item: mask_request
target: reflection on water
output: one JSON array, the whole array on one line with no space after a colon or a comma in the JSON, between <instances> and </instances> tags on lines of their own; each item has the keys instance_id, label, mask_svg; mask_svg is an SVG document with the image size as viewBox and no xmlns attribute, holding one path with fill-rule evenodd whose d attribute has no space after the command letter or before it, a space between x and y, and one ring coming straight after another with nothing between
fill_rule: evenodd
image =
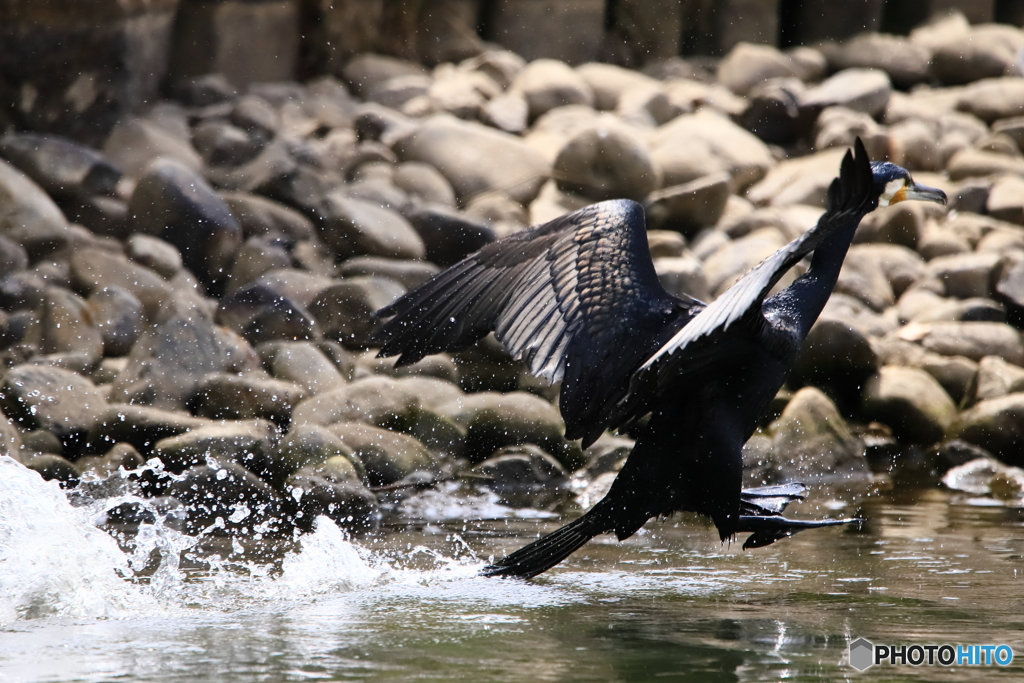
<instances>
[{"instance_id":1,"label":"reflection on water","mask_svg":"<svg viewBox=\"0 0 1024 683\"><path fill-rule=\"evenodd\" d=\"M12 506L0 491L0 589L0 681L298 681L302 680L439 681L662 681L1021 680L1024 672L1024 622L1019 571L1024 569L1024 512L1015 508L973 506L934 488L881 493L837 514L859 513L870 521L861 529L811 531L764 549L746 552L716 543L713 530L692 519L661 522L626 543L596 540L547 575L529 583L478 578L475 574L490 554L500 554L557 525L558 520L513 518L494 521L422 523L353 546L329 523L301 540L276 564L214 560L212 569L167 573L158 582L110 582L86 557L92 542L110 552L110 544L95 538L48 538L39 518L30 538L11 525ZM877 667L859 674L844 663L849 641L862 636L878 643L1008 643L1018 658L1007 668ZM41 516L74 515L44 485L26 482L19 498ZM42 617L19 609L10 598L18 584L43 590L32 599L44 615L48 599L65 606ZM109 555L96 560L111 572L125 561ZM10 544L33 556L28 563L9 555ZM81 567L65 572L59 558L71 556ZM805 507L804 517L823 514Z\"/></svg>"}]
</instances>

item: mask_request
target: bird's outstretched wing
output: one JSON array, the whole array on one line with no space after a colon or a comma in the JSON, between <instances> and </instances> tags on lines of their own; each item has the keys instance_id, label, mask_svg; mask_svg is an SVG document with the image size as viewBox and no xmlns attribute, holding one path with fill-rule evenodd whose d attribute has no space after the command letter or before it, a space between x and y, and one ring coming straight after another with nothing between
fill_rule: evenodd
<instances>
[{"instance_id":1,"label":"bird's outstretched wing","mask_svg":"<svg viewBox=\"0 0 1024 683\"><path fill-rule=\"evenodd\" d=\"M669 295L658 282L647 243L644 214L639 204L625 199L599 203L492 243L376 313L389 319L374 338L382 356L400 355L398 365L413 363L429 354L463 348L493 331L515 357L526 361L531 372L551 382L562 380L560 404L568 437L594 441L606 428L608 412L627 392L631 375L650 354L682 327L703 304Z\"/></svg>"},{"instance_id":2,"label":"bird's outstretched wing","mask_svg":"<svg viewBox=\"0 0 1024 683\"><path fill-rule=\"evenodd\" d=\"M629 393L617 410L610 426L619 426L643 413L647 397L659 394L670 380L699 365L713 361L717 355L716 346L729 328L743 320L756 320L761 314L761 308L767 295L786 272L812 251L834 230L852 220L857 220L874 208L873 176L869 158L859 137L855 143L855 154L847 153L842 160L839 177L832 182L828 190L826 211L814 227L764 260L714 301L695 314L691 320L645 361L634 375Z\"/></svg>"}]
</instances>

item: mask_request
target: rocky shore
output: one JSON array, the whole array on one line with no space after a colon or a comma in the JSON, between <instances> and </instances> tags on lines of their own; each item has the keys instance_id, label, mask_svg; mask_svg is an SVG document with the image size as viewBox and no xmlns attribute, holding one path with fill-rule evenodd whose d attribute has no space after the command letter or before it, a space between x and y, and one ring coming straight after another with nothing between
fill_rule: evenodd
<instances>
[{"instance_id":1,"label":"rocky shore","mask_svg":"<svg viewBox=\"0 0 1024 683\"><path fill-rule=\"evenodd\" d=\"M0 428L0 451L70 488L124 471L151 506L124 504L110 518L144 522L153 509L173 513L190 532L215 527L261 533L304 526L320 513L355 531L372 528L405 497L445 480L491 490L508 505L553 506L574 493L592 503L629 452L629 436L607 435L586 452L565 437L556 405L558 390L530 377L493 339L398 370L367 346L376 323L369 314L489 241L605 198L626 197L645 203L656 270L668 290L710 301L766 256L814 224L845 149L860 135L875 159L891 159L952 198L948 209L909 203L875 211L861 225L837 287L764 427L747 445L747 483L867 481L906 459L946 478L947 485L1015 501L1024 493L1024 281L1024 31L1004 24L971 25L955 14L902 37L867 33L844 43L787 50L742 42L721 59L665 59L637 71L607 64L533 60L497 48L434 68L369 52L348 60L338 78L252 84L240 91L216 74L184 81L142 115L120 119L100 149L56 135L9 130L0 140Z\"/></svg>"}]
</instances>

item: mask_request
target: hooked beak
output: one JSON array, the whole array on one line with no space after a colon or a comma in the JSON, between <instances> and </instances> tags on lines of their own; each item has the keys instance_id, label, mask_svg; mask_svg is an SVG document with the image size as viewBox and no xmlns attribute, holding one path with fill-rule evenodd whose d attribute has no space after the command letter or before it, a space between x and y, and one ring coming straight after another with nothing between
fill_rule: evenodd
<instances>
[{"instance_id":1,"label":"hooked beak","mask_svg":"<svg viewBox=\"0 0 1024 683\"><path fill-rule=\"evenodd\" d=\"M912 200L918 200L932 202L944 205L947 203L947 195L941 190L916 183L911 184L913 185L906 186L897 192L890 201L890 205L901 201Z\"/></svg>"}]
</instances>

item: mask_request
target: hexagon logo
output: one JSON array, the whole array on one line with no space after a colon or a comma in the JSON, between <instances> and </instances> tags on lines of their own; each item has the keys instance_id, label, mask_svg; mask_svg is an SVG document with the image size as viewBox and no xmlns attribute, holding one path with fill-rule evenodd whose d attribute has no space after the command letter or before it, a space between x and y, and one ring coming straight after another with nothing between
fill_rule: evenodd
<instances>
[{"instance_id":1,"label":"hexagon logo","mask_svg":"<svg viewBox=\"0 0 1024 683\"><path fill-rule=\"evenodd\" d=\"M871 642L863 638L859 638L849 644L849 662L851 666L859 671L864 671L873 665L874 646Z\"/></svg>"}]
</instances>

